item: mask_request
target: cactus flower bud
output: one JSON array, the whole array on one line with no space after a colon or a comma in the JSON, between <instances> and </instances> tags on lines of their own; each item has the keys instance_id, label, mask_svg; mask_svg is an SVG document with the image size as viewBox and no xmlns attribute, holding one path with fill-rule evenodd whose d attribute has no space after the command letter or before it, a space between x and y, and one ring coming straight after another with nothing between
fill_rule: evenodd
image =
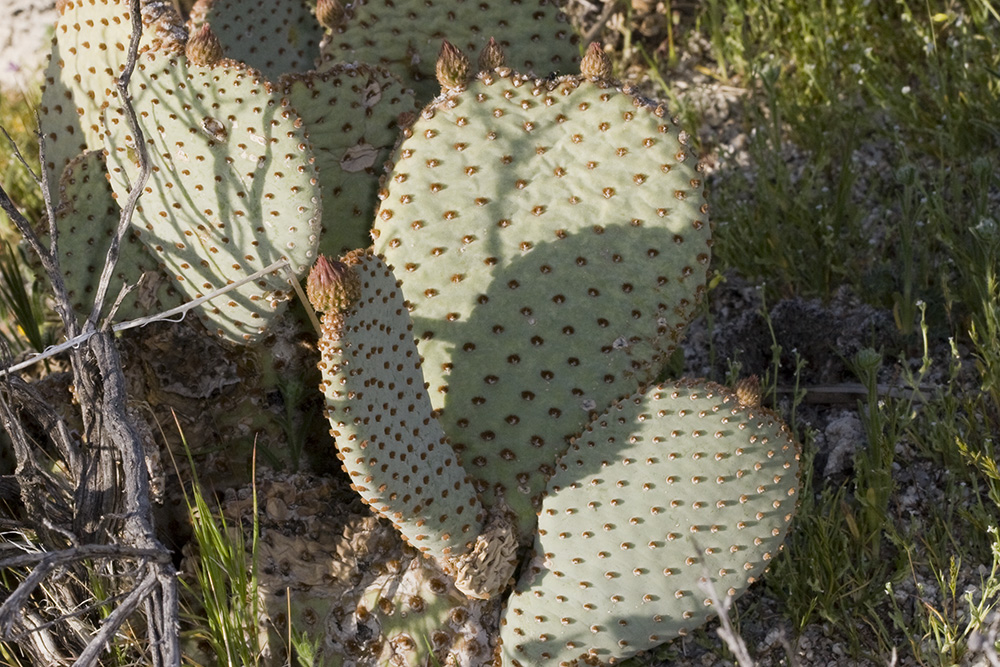
<instances>
[{"instance_id":1,"label":"cactus flower bud","mask_svg":"<svg viewBox=\"0 0 1000 667\"><path fill-rule=\"evenodd\" d=\"M201 26L189 39L185 48L186 57L194 64L204 66L212 66L223 58L223 49L221 44L208 23Z\"/></svg>"},{"instance_id":2,"label":"cactus flower bud","mask_svg":"<svg viewBox=\"0 0 1000 667\"><path fill-rule=\"evenodd\" d=\"M339 0L318 0L316 4L316 9L315 14L318 21L325 29L333 31L338 29L342 24L345 15L343 7Z\"/></svg>"},{"instance_id":3,"label":"cactus flower bud","mask_svg":"<svg viewBox=\"0 0 1000 667\"><path fill-rule=\"evenodd\" d=\"M760 407L761 403L761 396L760 381L758 376L753 375L739 381L735 388L735 393L740 404L751 408Z\"/></svg>"},{"instance_id":4,"label":"cactus flower bud","mask_svg":"<svg viewBox=\"0 0 1000 667\"><path fill-rule=\"evenodd\" d=\"M604 51L601 45L597 42L592 42L589 46L586 53L581 61L581 73L589 79L596 80L609 80L612 75L612 65L610 59Z\"/></svg>"},{"instance_id":5,"label":"cactus flower bud","mask_svg":"<svg viewBox=\"0 0 1000 667\"><path fill-rule=\"evenodd\" d=\"M436 63L436 76L441 86L443 91L457 91L464 90L468 82L470 65L467 56L459 49L445 39Z\"/></svg>"},{"instance_id":6,"label":"cactus flower bud","mask_svg":"<svg viewBox=\"0 0 1000 667\"><path fill-rule=\"evenodd\" d=\"M497 68L505 66L505 55L503 50L492 36L489 41L484 47L479 55L478 64L481 71L492 71Z\"/></svg>"},{"instance_id":7,"label":"cactus flower bud","mask_svg":"<svg viewBox=\"0 0 1000 667\"><path fill-rule=\"evenodd\" d=\"M360 281L354 270L346 264L320 255L314 265L307 279L306 292L312 306L319 312L335 312L345 310L360 297Z\"/></svg>"}]
</instances>

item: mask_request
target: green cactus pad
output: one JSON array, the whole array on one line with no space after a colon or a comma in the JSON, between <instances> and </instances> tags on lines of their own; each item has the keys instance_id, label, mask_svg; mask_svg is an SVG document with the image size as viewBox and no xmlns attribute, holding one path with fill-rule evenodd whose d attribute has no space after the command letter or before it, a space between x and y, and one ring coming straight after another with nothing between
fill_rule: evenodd
<instances>
[{"instance_id":1,"label":"green cactus pad","mask_svg":"<svg viewBox=\"0 0 1000 667\"><path fill-rule=\"evenodd\" d=\"M140 57L133 79L133 100L148 147L153 171L132 221L139 237L189 300L238 281L285 257L296 274L303 274L313 262L319 237L320 200L317 176L309 145L297 114L254 71L235 61L223 60L213 66L192 65L178 49L150 50ZM211 330L235 342L254 341L291 294L286 278L279 272L245 285L204 305L198 312ZM139 173L135 143L115 92L104 117L110 181L120 202L126 196Z\"/></svg>"},{"instance_id":2,"label":"green cactus pad","mask_svg":"<svg viewBox=\"0 0 1000 667\"><path fill-rule=\"evenodd\" d=\"M222 45L225 57L241 61L273 80L284 74L311 70L318 54L323 32L308 3L303 0L271 0L257 3L240 0L198 0L192 9L189 27L193 29L204 24L209 24Z\"/></svg>"},{"instance_id":3,"label":"green cactus pad","mask_svg":"<svg viewBox=\"0 0 1000 667\"><path fill-rule=\"evenodd\" d=\"M384 170L384 164L399 135L398 117L402 114L414 114L418 111L411 91L404 89L398 78L380 68L363 65L351 66L338 65L322 73L313 72L283 77L277 85L301 117L313 146L324 204L323 233L319 253L336 257L351 250L368 246L371 242L370 231L377 201L378 181Z\"/></svg>"},{"instance_id":4,"label":"green cactus pad","mask_svg":"<svg viewBox=\"0 0 1000 667\"><path fill-rule=\"evenodd\" d=\"M765 569L777 553L795 510L800 452L786 426L769 410L742 404L733 391L711 383L681 381L673 385L661 385L616 404L598 418L561 459L543 500L532 560L507 603L501 630L503 665L606 664L657 645L704 623L714 612L698 583L705 577L721 596L741 594Z\"/></svg>"},{"instance_id":5,"label":"green cactus pad","mask_svg":"<svg viewBox=\"0 0 1000 667\"><path fill-rule=\"evenodd\" d=\"M393 275L379 257L361 251L344 257L344 264L354 270L360 279L361 295L347 311L325 313L320 341L322 389L327 399L327 413L343 467L352 479L352 486L372 509L392 522L408 542L423 553L439 559L443 567L455 576L462 591L473 597L488 597L505 587L513 571L516 539L509 526L491 527L496 511L488 519L474 488L433 415L424 386L410 319ZM470 562L481 569L467 573Z\"/></svg>"},{"instance_id":6,"label":"green cactus pad","mask_svg":"<svg viewBox=\"0 0 1000 667\"><path fill-rule=\"evenodd\" d=\"M405 133L383 193L374 231L376 249L394 269L409 302L432 403L445 430L489 506L494 485L505 487L509 504L521 518L522 537L532 534L536 505L531 501L541 493L556 457L601 409L653 379L691 316L703 288L711 244L701 177L685 138L659 108L607 84L569 77L551 81L530 79L502 68L478 76L465 91L438 99Z\"/></svg>"},{"instance_id":7,"label":"green cactus pad","mask_svg":"<svg viewBox=\"0 0 1000 667\"><path fill-rule=\"evenodd\" d=\"M56 224L59 234L59 261L70 300L76 312L86 318L93 308L93 294L96 290L110 243L118 227L120 212L107 179L103 154L99 151L89 151L77 157L68 164L60 181L59 196L61 203L55 212ZM142 277L142 283L124 299L115 319L119 321L163 311L181 304L180 296L158 269L156 261L137 239L128 234L120 247L119 259L108 290L108 299L115 300L124 285L137 285Z\"/></svg>"},{"instance_id":8,"label":"green cactus pad","mask_svg":"<svg viewBox=\"0 0 1000 667\"><path fill-rule=\"evenodd\" d=\"M364 0L356 0L348 5L340 25L328 32L323 42L320 70L342 62L365 62L384 66L414 87L420 102L427 102L439 92L435 76L435 64L444 38L466 53L473 63L492 35L501 46L518 51L523 56L507 63L523 71L545 76L553 72L569 72L579 60L577 37L558 3L547 0L531 0L525 3L515 0L492 0L488 2L403 0L389 4Z\"/></svg>"},{"instance_id":9,"label":"green cactus pad","mask_svg":"<svg viewBox=\"0 0 1000 667\"><path fill-rule=\"evenodd\" d=\"M100 110L115 86L115 79L124 68L131 36L131 18L128 0L67 0L58 4L60 15L55 27L51 53L45 73L40 110L41 131L45 140L46 162L43 166L52 194L56 197L59 178L68 163L85 150L103 148ZM183 42L186 37L180 19L168 3L147 1L142 2L143 33L140 48L162 43L174 44Z\"/></svg>"}]
</instances>

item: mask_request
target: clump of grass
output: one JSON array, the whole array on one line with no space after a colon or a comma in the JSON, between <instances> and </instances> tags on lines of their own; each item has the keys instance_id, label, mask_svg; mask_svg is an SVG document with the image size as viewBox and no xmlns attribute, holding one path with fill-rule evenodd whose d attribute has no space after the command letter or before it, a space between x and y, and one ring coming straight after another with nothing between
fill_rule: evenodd
<instances>
[{"instance_id":1,"label":"clump of grass","mask_svg":"<svg viewBox=\"0 0 1000 667\"><path fill-rule=\"evenodd\" d=\"M40 88L34 87L21 92L4 91L0 99L0 127L7 136L0 136L0 146L5 147L0 152L0 183L29 221L40 221L44 216L44 203L40 189L33 176L20 162L13 147L17 147L30 168L36 175L41 173L38 159L39 145L36 129L35 113L41 97ZM6 223L0 226L0 239L15 243L20 239L5 214L0 213L0 218Z\"/></svg>"},{"instance_id":2,"label":"clump of grass","mask_svg":"<svg viewBox=\"0 0 1000 667\"><path fill-rule=\"evenodd\" d=\"M250 538L252 549L248 563L242 526L229 526L221 510L215 511L210 507L198 482L195 465L182 430L181 437L193 476L190 494L185 487L183 491L193 530L193 545L196 550L193 581L184 579L183 584L191 600L198 602L189 608L187 615L191 628L186 634L191 641L204 646L202 653L219 667L260 665L263 653L258 633L259 601L256 571L259 533L256 487L253 488L253 519Z\"/></svg>"}]
</instances>

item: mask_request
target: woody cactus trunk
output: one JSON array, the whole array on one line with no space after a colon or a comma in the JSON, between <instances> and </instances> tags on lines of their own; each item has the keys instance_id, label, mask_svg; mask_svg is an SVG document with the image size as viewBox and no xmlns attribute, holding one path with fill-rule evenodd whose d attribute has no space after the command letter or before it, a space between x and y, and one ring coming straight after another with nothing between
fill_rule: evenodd
<instances>
[{"instance_id":1,"label":"woody cactus trunk","mask_svg":"<svg viewBox=\"0 0 1000 667\"><path fill-rule=\"evenodd\" d=\"M144 316L230 288L195 309L203 331L235 345L265 346L306 271L308 297L321 316L319 373L334 446L354 492L372 511L345 523L331 520L317 496L335 485L269 470L263 518L260 627L309 631L318 647L317 664L612 664L689 631L713 615L703 585L738 596L764 572L789 529L798 485L798 446L777 415L762 407L751 380L734 389L690 378L660 384L661 374L703 296L712 243L703 173L689 139L661 105L612 80L611 64L596 44L582 57L558 4L545 0L465 3L273 0L267 3L197 0L186 21L164 0L141 2L142 38L129 99L115 86L134 27L126 0L64 0L41 104L45 179L56 191L60 270L75 313L95 319L95 294L140 284L119 303L115 320ZM141 173L143 151L151 168L109 284L102 285L100 262ZM135 109L145 150L126 117Z\"/></svg>"},{"instance_id":2,"label":"woody cactus trunk","mask_svg":"<svg viewBox=\"0 0 1000 667\"><path fill-rule=\"evenodd\" d=\"M541 81L498 64L471 77L466 56L446 44L437 63L442 93L405 132L380 195L372 249L318 262L308 280L312 302L323 314L321 385L341 461L362 499L451 577L458 590L478 599L506 595L496 655L503 665L612 663L690 630L714 614L701 587L708 584L736 596L753 583L779 549L793 513L798 482L798 446L778 417L762 407L750 381L736 391L698 380L654 384L703 293L711 243L702 179L686 140L661 107L610 81L610 64L595 44L582 61L582 74Z\"/></svg>"}]
</instances>

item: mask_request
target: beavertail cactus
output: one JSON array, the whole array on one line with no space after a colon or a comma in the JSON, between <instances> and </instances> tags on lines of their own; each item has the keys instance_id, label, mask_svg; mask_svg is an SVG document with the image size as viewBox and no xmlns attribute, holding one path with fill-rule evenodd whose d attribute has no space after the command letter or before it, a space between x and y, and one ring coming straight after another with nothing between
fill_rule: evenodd
<instances>
[{"instance_id":1,"label":"beavertail cactus","mask_svg":"<svg viewBox=\"0 0 1000 667\"><path fill-rule=\"evenodd\" d=\"M241 0L198 0L191 9L191 16L188 26L193 35L197 29L208 25L217 37L225 57L241 61L274 80L284 74L310 71L317 56L323 31L308 3L303 0L271 0L265 3L254 3Z\"/></svg>"},{"instance_id":2,"label":"beavertail cactus","mask_svg":"<svg viewBox=\"0 0 1000 667\"><path fill-rule=\"evenodd\" d=\"M431 402L458 455L489 504L498 487L519 517L519 530L525 538L533 533L538 499L560 451L605 406L653 380L674 347L703 290L711 243L702 179L684 135L667 117L664 109L604 80L571 75L551 81L534 79L505 68L482 72L462 90L454 88L426 108L405 132L383 190L374 230L375 248L393 268L409 303Z\"/></svg>"},{"instance_id":3,"label":"beavertail cactus","mask_svg":"<svg viewBox=\"0 0 1000 667\"><path fill-rule=\"evenodd\" d=\"M683 381L654 388L616 403L589 426L560 460L544 498L531 561L508 602L501 632L505 665L602 663L643 651L702 624L717 613L701 586L710 582L721 595L738 596L763 572L780 547L794 512L798 482L798 447L777 415L759 406L743 404L735 393L716 384Z\"/></svg>"},{"instance_id":4,"label":"beavertail cactus","mask_svg":"<svg viewBox=\"0 0 1000 667\"><path fill-rule=\"evenodd\" d=\"M133 104L140 119L154 172L137 207L134 223L139 239L155 254L177 286L191 300L254 273L282 258L288 260L294 273L303 273L313 263L319 240L320 194L311 150L296 111L255 72L234 61L222 60L211 66L191 63L179 47L147 50L140 58L134 77ZM259 337L277 307L287 300L290 288L280 273L243 286L210 303L201 312L217 333L239 342ZM127 196L138 173L135 140L127 125L121 104L114 92L105 115L105 138L111 184L119 198ZM176 91L192 90L192 95L180 96Z\"/></svg>"},{"instance_id":5,"label":"beavertail cactus","mask_svg":"<svg viewBox=\"0 0 1000 667\"><path fill-rule=\"evenodd\" d=\"M699 167L691 164L686 135L664 118L664 109L608 82L609 62L594 46L583 61L584 75L538 81L501 66L468 79L464 57L445 45L439 63L442 93L406 131L380 195L373 250L346 255L341 265L318 263L315 283L339 286L316 296L314 304L350 302L346 309L325 313L321 365L332 431L354 486L374 509L390 518L409 542L440 559L471 551L477 533L488 554L509 552L499 535L513 532L528 555L502 615L497 660L504 665L612 663L699 626L712 612L699 585L708 582L736 596L757 578L780 547L795 508L799 448L777 416L759 406L759 391L748 381L734 391L698 380L651 387L701 297L712 242ZM489 517L508 513L516 523L494 535ZM487 573L505 572L488 559L472 559ZM504 62L492 43L480 62ZM491 592L504 592L503 578L494 577ZM359 283L360 298L342 297ZM419 616L407 626L426 629Z\"/></svg>"},{"instance_id":6,"label":"beavertail cactus","mask_svg":"<svg viewBox=\"0 0 1000 667\"><path fill-rule=\"evenodd\" d=\"M284 97L298 112L312 146L322 199L326 204L323 211L323 234L319 250L327 255L336 256L370 244L370 230L377 202L378 179L400 132L399 117L411 117L418 111L413 95L398 78L381 68L365 65L352 66L338 65L321 72L284 75L277 84Z\"/></svg>"},{"instance_id":7,"label":"beavertail cactus","mask_svg":"<svg viewBox=\"0 0 1000 667\"><path fill-rule=\"evenodd\" d=\"M87 151L68 163L62 175L58 192L60 204L55 212L57 226L60 230L59 259L69 297L76 312L85 317L89 315L93 306L93 298L108 250L119 223L119 210L106 177L106 169L102 151ZM157 260L135 237L127 236L119 248L119 261L109 287L109 294L116 298L124 286L139 286L127 295L120 305L120 317L137 317L163 311L180 305L181 297L159 270Z\"/></svg>"},{"instance_id":8,"label":"beavertail cactus","mask_svg":"<svg viewBox=\"0 0 1000 667\"><path fill-rule=\"evenodd\" d=\"M131 14L128 0L104 0L100 2L85 0L67 0L59 3L59 18L55 28L52 50L46 70L40 107L41 131L46 143L46 163L43 167L52 192L56 196L58 182L67 164L78 155L88 150L104 149L103 132L100 120L102 107L115 86L115 79L124 70L131 34ZM187 37L180 19L169 2L145 0L141 4L143 28L141 47L183 44Z\"/></svg>"}]
</instances>

